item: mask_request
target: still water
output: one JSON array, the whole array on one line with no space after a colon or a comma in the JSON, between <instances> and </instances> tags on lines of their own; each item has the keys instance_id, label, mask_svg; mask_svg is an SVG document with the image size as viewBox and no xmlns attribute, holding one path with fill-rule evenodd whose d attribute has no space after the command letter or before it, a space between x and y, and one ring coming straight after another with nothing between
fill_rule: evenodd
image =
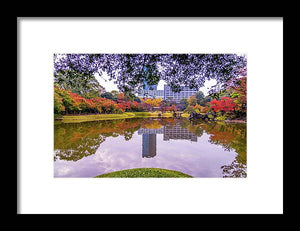
<instances>
[{"instance_id":1,"label":"still water","mask_svg":"<svg viewBox=\"0 0 300 231\"><path fill-rule=\"evenodd\" d=\"M131 119L76 123L69 124L59 123L55 123L54 128L54 177L93 177L101 174L125 169L149 167L150 168L161 168L179 171L194 177L246 177L246 124L238 123L210 122L191 122L186 119L178 119L168 118L154 119L148 118L146 119Z\"/></svg>"}]
</instances>

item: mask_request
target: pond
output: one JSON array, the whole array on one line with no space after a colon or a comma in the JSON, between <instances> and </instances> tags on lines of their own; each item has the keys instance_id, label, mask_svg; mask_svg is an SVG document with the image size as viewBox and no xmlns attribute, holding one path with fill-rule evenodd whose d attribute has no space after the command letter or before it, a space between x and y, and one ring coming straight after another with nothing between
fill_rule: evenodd
<instances>
[{"instance_id":1,"label":"pond","mask_svg":"<svg viewBox=\"0 0 300 231\"><path fill-rule=\"evenodd\" d=\"M247 176L246 169L246 124L240 123L210 122L192 122L187 119L159 118L144 118L138 119L133 119L112 120L78 123L55 123L54 128L54 177L94 177L101 174L122 170L136 168L159 168L179 171L194 177L232 177L243 178Z\"/></svg>"}]
</instances>

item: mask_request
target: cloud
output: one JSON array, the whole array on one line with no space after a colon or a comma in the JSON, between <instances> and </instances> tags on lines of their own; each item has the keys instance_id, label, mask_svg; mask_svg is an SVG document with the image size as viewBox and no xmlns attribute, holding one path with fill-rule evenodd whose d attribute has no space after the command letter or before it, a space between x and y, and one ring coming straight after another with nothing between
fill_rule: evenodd
<instances>
[{"instance_id":1,"label":"cloud","mask_svg":"<svg viewBox=\"0 0 300 231\"><path fill-rule=\"evenodd\" d=\"M221 166L232 162L237 153L225 151L219 146L208 143L209 135L205 134L198 138L198 142L192 142L189 140L175 140L163 141L163 135L157 135L156 150L156 155L152 158L142 158L142 136L136 132L130 141L125 141L124 137L109 137L101 145L94 155L89 156L75 162L71 161L62 161L60 160L55 162L55 176L59 177L63 176L74 177L91 177L105 173L126 169L147 167L162 168L179 171L197 177L221 177L222 173Z\"/></svg>"}]
</instances>

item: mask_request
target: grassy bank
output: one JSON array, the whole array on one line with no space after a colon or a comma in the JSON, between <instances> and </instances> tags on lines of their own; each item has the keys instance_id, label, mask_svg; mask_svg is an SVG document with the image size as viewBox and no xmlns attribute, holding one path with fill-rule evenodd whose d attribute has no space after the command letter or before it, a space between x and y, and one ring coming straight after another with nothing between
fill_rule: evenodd
<instances>
[{"instance_id":1,"label":"grassy bank","mask_svg":"<svg viewBox=\"0 0 300 231\"><path fill-rule=\"evenodd\" d=\"M118 171L113 172L100 175L95 177L96 178L191 178L192 176L185 174L181 172L172 170L156 168L136 168L134 169L130 169Z\"/></svg>"},{"instance_id":2,"label":"grassy bank","mask_svg":"<svg viewBox=\"0 0 300 231\"><path fill-rule=\"evenodd\" d=\"M127 113L119 114L103 114L83 115L66 115L61 117L61 122L66 123L70 123L85 122L90 121L109 120L119 119L134 118L149 118L153 117L154 118L159 117L159 112L125 112ZM165 113L161 114L161 117L165 118L172 117L172 113ZM189 115L187 114L183 114L183 117L188 117Z\"/></svg>"}]
</instances>

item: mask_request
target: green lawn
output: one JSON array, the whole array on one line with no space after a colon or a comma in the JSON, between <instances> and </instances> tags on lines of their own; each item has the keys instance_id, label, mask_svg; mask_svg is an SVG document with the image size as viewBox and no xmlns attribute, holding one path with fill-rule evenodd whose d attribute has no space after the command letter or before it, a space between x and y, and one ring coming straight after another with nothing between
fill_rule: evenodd
<instances>
[{"instance_id":1,"label":"green lawn","mask_svg":"<svg viewBox=\"0 0 300 231\"><path fill-rule=\"evenodd\" d=\"M132 118L135 116L128 115L125 113L123 114L104 114L86 115L73 115L75 116L70 115L66 115L62 117L62 122L65 123L73 123L80 122L93 121L104 120L123 119L128 118Z\"/></svg>"},{"instance_id":2,"label":"green lawn","mask_svg":"<svg viewBox=\"0 0 300 231\"><path fill-rule=\"evenodd\" d=\"M134 169L128 169L104 174L96 176L95 178L191 178L192 176L185 174L181 172L172 170L156 168L136 168Z\"/></svg>"},{"instance_id":3,"label":"green lawn","mask_svg":"<svg viewBox=\"0 0 300 231\"><path fill-rule=\"evenodd\" d=\"M64 123L73 123L90 121L107 120L119 119L134 118L143 118L158 117L159 112L125 112L127 113L119 114L104 114L84 115L66 115L61 117L62 119L61 121ZM172 113L163 113L162 116L164 118L173 116Z\"/></svg>"},{"instance_id":4,"label":"green lawn","mask_svg":"<svg viewBox=\"0 0 300 231\"><path fill-rule=\"evenodd\" d=\"M132 112L130 113L125 113L128 114L134 114L134 116L138 118L141 117L139 118L148 117L158 117L158 116L160 113L162 117L171 117L174 115L171 113L163 113L163 114L160 112Z\"/></svg>"}]
</instances>

